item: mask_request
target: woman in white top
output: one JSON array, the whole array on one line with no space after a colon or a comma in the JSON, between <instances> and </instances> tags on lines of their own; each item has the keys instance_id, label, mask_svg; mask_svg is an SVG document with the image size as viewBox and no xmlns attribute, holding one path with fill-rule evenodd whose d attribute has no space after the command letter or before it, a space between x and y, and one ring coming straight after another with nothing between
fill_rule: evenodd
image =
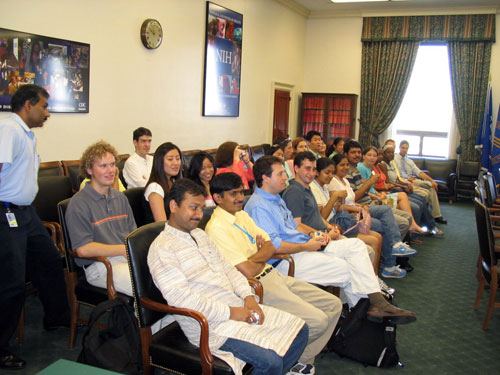
<instances>
[{"instance_id":1,"label":"woman in white top","mask_svg":"<svg viewBox=\"0 0 500 375\"><path fill-rule=\"evenodd\" d=\"M316 166L317 170L316 177L310 185L311 190L317 202L322 217L331 223L337 223L334 217L339 216L346 215L346 211L342 212L344 200L348 197L346 189L339 189L335 191L328 191L327 187L333 179L335 171L334 162L330 159L325 157L317 160ZM376 273L378 273L378 269L382 245L382 237L379 233L372 231L367 234L363 234L356 231L355 236L373 248L375 255L373 265ZM348 228L342 228L344 231ZM357 221L351 220L355 223Z\"/></svg>"},{"instance_id":2,"label":"woman in white top","mask_svg":"<svg viewBox=\"0 0 500 375\"><path fill-rule=\"evenodd\" d=\"M204 151L200 151L193 156L189 165L187 177L198 184L204 188L205 194L205 207L211 207L215 206L215 203L210 192L210 182L214 176L215 170L215 162L212 156Z\"/></svg>"},{"instance_id":3,"label":"woman in white top","mask_svg":"<svg viewBox=\"0 0 500 375\"><path fill-rule=\"evenodd\" d=\"M169 193L172 185L178 177L181 177L182 163L181 152L179 148L170 142L165 142L156 149L153 159L153 165L150 177L146 185L144 195L145 199L149 204L154 221L167 221L167 214L165 200Z\"/></svg>"}]
</instances>

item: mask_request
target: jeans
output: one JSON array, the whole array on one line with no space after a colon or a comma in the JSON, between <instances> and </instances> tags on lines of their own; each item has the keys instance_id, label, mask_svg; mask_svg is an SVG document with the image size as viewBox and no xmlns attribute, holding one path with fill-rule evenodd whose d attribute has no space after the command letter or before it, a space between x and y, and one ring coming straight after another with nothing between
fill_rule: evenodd
<instances>
[{"instance_id":1,"label":"jeans","mask_svg":"<svg viewBox=\"0 0 500 375\"><path fill-rule=\"evenodd\" d=\"M381 234L383 238L381 261L383 267L391 267L396 264L396 260L392 253L392 249L395 244L401 241L401 235L393 214L392 209L386 205L369 206L369 211L372 218L372 227L370 229Z\"/></svg>"},{"instance_id":2,"label":"jeans","mask_svg":"<svg viewBox=\"0 0 500 375\"><path fill-rule=\"evenodd\" d=\"M436 228L436 223L432 215L427 206L426 200L423 196L413 193L412 194L408 194L408 198L419 205L421 209L421 213L420 218L415 217L415 218L420 226L426 226L430 229Z\"/></svg>"},{"instance_id":3,"label":"jeans","mask_svg":"<svg viewBox=\"0 0 500 375\"><path fill-rule=\"evenodd\" d=\"M220 350L232 353L237 358L253 366L253 375L285 374L295 364L302 353L307 343L309 332L308 327L305 323L295 338L288 350L282 358L277 353L270 349L266 349L250 343L236 339L228 338L224 344L220 348Z\"/></svg>"}]
</instances>

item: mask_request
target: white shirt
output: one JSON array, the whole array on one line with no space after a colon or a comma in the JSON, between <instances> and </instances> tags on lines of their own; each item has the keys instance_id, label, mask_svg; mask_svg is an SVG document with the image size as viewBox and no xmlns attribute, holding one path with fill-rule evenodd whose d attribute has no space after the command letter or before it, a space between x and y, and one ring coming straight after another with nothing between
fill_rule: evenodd
<instances>
[{"instance_id":1,"label":"white shirt","mask_svg":"<svg viewBox=\"0 0 500 375\"><path fill-rule=\"evenodd\" d=\"M336 177L338 176L334 176L328 186L328 190L331 191L339 191L346 190L347 192L347 196L345 200L345 204L349 206L354 206L355 204L355 194L351 187L350 186L349 181L345 178L344 177L342 182Z\"/></svg>"},{"instance_id":2,"label":"white shirt","mask_svg":"<svg viewBox=\"0 0 500 375\"><path fill-rule=\"evenodd\" d=\"M146 158L141 157L136 153L134 153L126 160L123 171L123 175L127 184L127 188L140 187L144 187L149 179L152 168L153 162L153 157L150 155L146 155Z\"/></svg>"},{"instance_id":3,"label":"white shirt","mask_svg":"<svg viewBox=\"0 0 500 375\"><path fill-rule=\"evenodd\" d=\"M8 117L0 121L0 162L2 165L2 169L0 173L0 201L7 202L22 206L26 205L30 205L33 201L38 191L38 170L40 161L36 149L34 133L17 114L13 113Z\"/></svg>"}]
</instances>

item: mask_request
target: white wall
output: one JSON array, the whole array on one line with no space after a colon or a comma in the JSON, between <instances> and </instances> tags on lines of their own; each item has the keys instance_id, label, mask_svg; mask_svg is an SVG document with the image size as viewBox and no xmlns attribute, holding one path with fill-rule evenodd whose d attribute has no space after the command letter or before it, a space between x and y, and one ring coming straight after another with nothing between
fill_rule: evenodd
<instances>
[{"instance_id":1,"label":"white wall","mask_svg":"<svg viewBox=\"0 0 500 375\"><path fill-rule=\"evenodd\" d=\"M360 94L361 47L362 17L357 17L344 18L309 19L307 23L306 40L306 49L304 63L304 91L315 92L349 93ZM493 106L494 112L493 121L496 121L500 100L500 72L498 68L500 64L500 15L496 15L496 43L492 46L491 71L493 94ZM359 119L359 96L357 114ZM442 14L448 14L444 9ZM355 133L358 134L359 128Z\"/></svg>"},{"instance_id":2,"label":"white wall","mask_svg":"<svg viewBox=\"0 0 500 375\"><path fill-rule=\"evenodd\" d=\"M252 145L270 141L273 100L271 92L272 82L277 81L294 86L294 94L302 90L306 22L303 17L270 0L220 0L216 2L244 15L240 116L236 118L206 118L201 116L203 82L206 4L204 0L47 0L43 1L21 0L1 0L0 25L5 28L91 44L90 91L90 114L53 114L43 129L36 130L39 155L46 161L79 158L86 145L102 138L115 145L120 153L132 152L132 130L139 126L149 127L153 133L153 149L164 141L172 141L182 149L213 148L228 139ZM140 26L145 18L157 18L164 28L164 40L159 49L152 51L143 48L139 35ZM292 117L292 128L296 126L296 116Z\"/></svg>"}]
</instances>

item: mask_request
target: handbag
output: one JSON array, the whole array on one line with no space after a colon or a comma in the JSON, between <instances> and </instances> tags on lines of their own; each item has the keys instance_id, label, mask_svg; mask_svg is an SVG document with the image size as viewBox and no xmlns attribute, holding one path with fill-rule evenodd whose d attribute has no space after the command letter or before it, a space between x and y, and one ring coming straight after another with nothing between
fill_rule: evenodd
<instances>
[{"instance_id":1,"label":"handbag","mask_svg":"<svg viewBox=\"0 0 500 375\"><path fill-rule=\"evenodd\" d=\"M364 207L363 206L359 212L358 211L357 218L357 223L350 228L343 232L344 235L349 232L355 229L357 229L360 233L365 234L369 234L370 228L371 230L372 220L368 208Z\"/></svg>"}]
</instances>

